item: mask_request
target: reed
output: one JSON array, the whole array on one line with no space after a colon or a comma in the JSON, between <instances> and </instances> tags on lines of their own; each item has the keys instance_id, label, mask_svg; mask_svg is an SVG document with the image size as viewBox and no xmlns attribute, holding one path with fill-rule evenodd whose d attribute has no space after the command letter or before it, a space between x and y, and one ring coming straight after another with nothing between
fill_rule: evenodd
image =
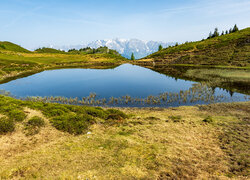
<instances>
[{"instance_id":1,"label":"reed","mask_svg":"<svg viewBox=\"0 0 250 180\"><path fill-rule=\"evenodd\" d=\"M203 103L209 104L218 102L222 102L232 100L230 96L226 96L222 94L216 95L214 89L205 83L198 83L193 85L187 90L180 90L179 93L169 92L165 92L160 94L156 96L150 95L145 98L132 97L127 95L120 97L111 97L107 100L106 98L102 98L98 97L96 93L90 93L88 97L83 97L80 99L77 97L74 98L70 97L71 98L57 96L55 97L52 96L48 97L29 97L21 98L22 100L40 102L46 102L66 104L73 105L77 105L100 106L137 106L141 107L148 106L164 106L169 107L167 106L184 105L198 103L205 104ZM2 90L0 90L0 94L3 94L7 96L11 96L10 93ZM250 100L250 95L245 95L244 97L245 101Z\"/></svg>"}]
</instances>

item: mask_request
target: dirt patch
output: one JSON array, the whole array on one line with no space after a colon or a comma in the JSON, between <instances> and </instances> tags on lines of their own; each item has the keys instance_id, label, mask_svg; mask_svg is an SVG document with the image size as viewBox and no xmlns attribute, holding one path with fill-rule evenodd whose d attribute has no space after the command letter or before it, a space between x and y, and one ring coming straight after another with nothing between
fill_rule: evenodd
<instances>
[{"instance_id":1,"label":"dirt patch","mask_svg":"<svg viewBox=\"0 0 250 180\"><path fill-rule=\"evenodd\" d=\"M42 112L28 108L29 107L25 107L24 110L24 111L27 115L27 119L29 119L35 116L42 117L40 118L46 119L44 115L43 116Z\"/></svg>"}]
</instances>

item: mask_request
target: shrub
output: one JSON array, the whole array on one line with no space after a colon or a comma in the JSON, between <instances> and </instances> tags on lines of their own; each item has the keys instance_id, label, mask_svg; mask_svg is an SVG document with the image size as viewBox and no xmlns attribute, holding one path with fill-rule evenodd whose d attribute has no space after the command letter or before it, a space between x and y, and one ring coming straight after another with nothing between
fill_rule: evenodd
<instances>
[{"instance_id":1,"label":"shrub","mask_svg":"<svg viewBox=\"0 0 250 180\"><path fill-rule=\"evenodd\" d=\"M9 119L5 117L1 117L3 118L0 118L0 134L5 134L9 132L13 132L15 130L15 126L14 121Z\"/></svg>"},{"instance_id":2,"label":"shrub","mask_svg":"<svg viewBox=\"0 0 250 180\"><path fill-rule=\"evenodd\" d=\"M26 125L31 126L41 127L45 125L45 122L44 121L41 117L35 116L28 120L27 124L26 122Z\"/></svg>"},{"instance_id":3,"label":"shrub","mask_svg":"<svg viewBox=\"0 0 250 180\"><path fill-rule=\"evenodd\" d=\"M47 105L43 110L44 114L49 117L59 116L63 116L62 115L69 112L69 109L63 106L64 105L52 104L45 104Z\"/></svg>"},{"instance_id":4,"label":"shrub","mask_svg":"<svg viewBox=\"0 0 250 180\"><path fill-rule=\"evenodd\" d=\"M71 134L75 134L76 135L81 134L87 130L89 126L95 122L93 118L90 116L86 114L77 114L69 113L71 114L66 114L63 116L54 117L51 121L52 124L56 129L67 132Z\"/></svg>"},{"instance_id":5,"label":"shrub","mask_svg":"<svg viewBox=\"0 0 250 180\"><path fill-rule=\"evenodd\" d=\"M114 119L115 120L116 119L117 120L129 118L128 117L126 114L119 110L115 109L109 109L106 111L108 114L108 115L106 119Z\"/></svg>"},{"instance_id":6,"label":"shrub","mask_svg":"<svg viewBox=\"0 0 250 180\"><path fill-rule=\"evenodd\" d=\"M203 122L208 123L210 124L214 122L213 118L210 116L209 116L203 120Z\"/></svg>"},{"instance_id":7,"label":"shrub","mask_svg":"<svg viewBox=\"0 0 250 180\"><path fill-rule=\"evenodd\" d=\"M15 110L10 110L12 111L8 112L8 115L11 120L20 122L24 120L27 116L23 111L14 109Z\"/></svg>"},{"instance_id":8,"label":"shrub","mask_svg":"<svg viewBox=\"0 0 250 180\"><path fill-rule=\"evenodd\" d=\"M84 111L85 113L94 117L100 117L98 118L106 119L107 117L107 113L101 108L85 107Z\"/></svg>"},{"instance_id":9,"label":"shrub","mask_svg":"<svg viewBox=\"0 0 250 180\"><path fill-rule=\"evenodd\" d=\"M27 135L33 135L39 133L41 127L45 126L45 123L43 119L37 116L34 116L25 123L25 130L27 130Z\"/></svg>"}]
</instances>

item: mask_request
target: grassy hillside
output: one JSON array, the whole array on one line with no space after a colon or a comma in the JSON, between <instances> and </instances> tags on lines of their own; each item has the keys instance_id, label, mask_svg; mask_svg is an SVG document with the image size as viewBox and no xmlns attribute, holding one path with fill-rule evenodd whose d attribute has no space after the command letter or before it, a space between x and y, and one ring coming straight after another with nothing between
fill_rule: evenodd
<instances>
[{"instance_id":1,"label":"grassy hillside","mask_svg":"<svg viewBox=\"0 0 250 180\"><path fill-rule=\"evenodd\" d=\"M0 44L5 45L0 48L0 82L4 80L12 78L23 75L29 73L33 73L41 71L45 69L59 68L72 67L78 67L101 68L106 68L119 65L122 63L127 61L127 59L118 54L107 53L87 54L80 54L68 53L61 51L49 48L43 48L33 52L28 51L17 45L10 43L5 42Z\"/></svg>"},{"instance_id":2,"label":"grassy hillside","mask_svg":"<svg viewBox=\"0 0 250 180\"><path fill-rule=\"evenodd\" d=\"M0 41L0 50L7 50L17 52L23 52L27 53L31 51L27 51L29 50L23 48L20 46L13 43L4 41Z\"/></svg>"},{"instance_id":3,"label":"grassy hillside","mask_svg":"<svg viewBox=\"0 0 250 180\"><path fill-rule=\"evenodd\" d=\"M237 32L232 33L213 38L195 42L190 42L173 47L171 47L164 49L146 57L146 58L141 60L135 63L144 64L149 64L153 62L153 61L158 64L183 64L206 65L211 65L234 66L250 66L250 28L246 28Z\"/></svg>"},{"instance_id":4,"label":"grassy hillside","mask_svg":"<svg viewBox=\"0 0 250 180\"><path fill-rule=\"evenodd\" d=\"M22 101L0 95L0 179L131 179L226 179L230 177L240 179L248 177L249 147L249 128L250 106L249 102L243 103L219 104L206 106L184 107L164 109L158 108L109 110L100 108L75 106L37 102Z\"/></svg>"}]
</instances>

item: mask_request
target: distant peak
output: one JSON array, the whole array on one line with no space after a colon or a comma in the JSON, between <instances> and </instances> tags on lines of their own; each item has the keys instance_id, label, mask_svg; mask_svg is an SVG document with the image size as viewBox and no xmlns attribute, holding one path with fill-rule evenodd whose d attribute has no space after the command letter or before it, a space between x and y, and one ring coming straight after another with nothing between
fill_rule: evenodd
<instances>
[{"instance_id":1,"label":"distant peak","mask_svg":"<svg viewBox=\"0 0 250 180\"><path fill-rule=\"evenodd\" d=\"M175 44L175 42L171 42L151 41L140 40L135 38L128 39L122 38L113 38L115 39L110 39L96 40L84 45L70 46L65 46L57 47L53 47L57 49L62 49L66 51L73 48L78 49L87 47L96 48L102 47L105 46L109 48L117 51L123 56L127 58L130 58L132 53L134 53L135 58L138 59L142 58L157 51L158 51L159 45L163 45L161 46L166 47L171 46Z\"/></svg>"}]
</instances>

